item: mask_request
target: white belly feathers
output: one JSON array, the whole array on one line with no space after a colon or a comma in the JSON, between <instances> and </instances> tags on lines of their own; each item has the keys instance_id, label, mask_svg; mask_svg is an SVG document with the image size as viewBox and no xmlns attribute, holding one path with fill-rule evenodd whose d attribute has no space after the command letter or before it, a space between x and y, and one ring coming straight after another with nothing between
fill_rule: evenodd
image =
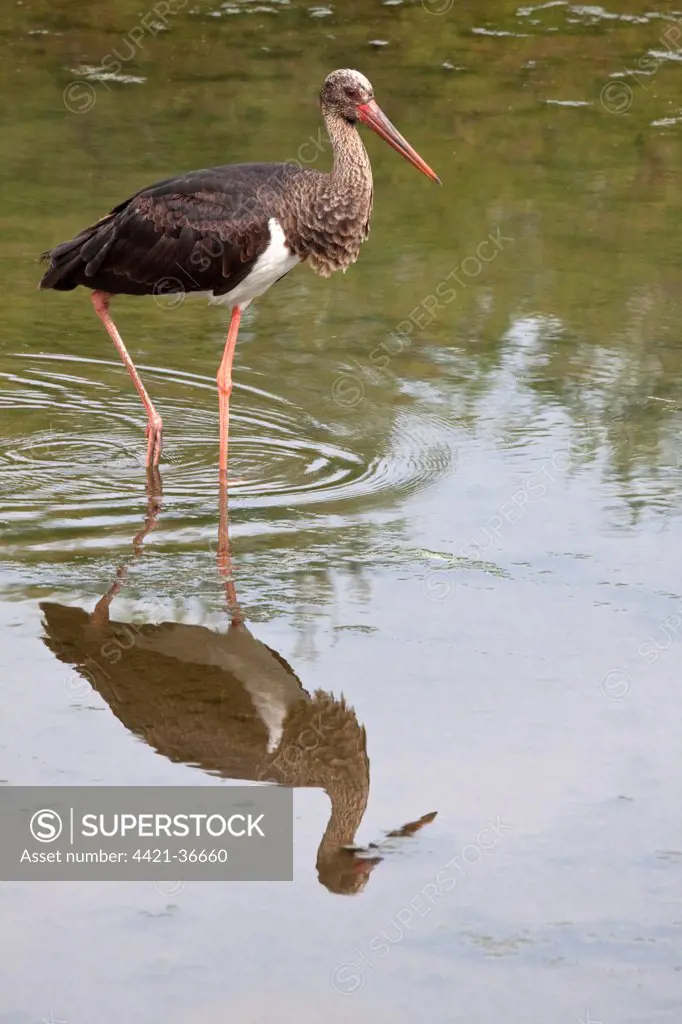
<instances>
[{"instance_id":1,"label":"white belly feathers","mask_svg":"<svg viewBox=\"0 0 682 1024\"><path fill-rule=\"evenodd\" d=\"M248 276L226 295L214 296L212 292L200 293L209 297L210 304L216 304L245 307L252 301L263 294L278 280L297 265L299 258L291 253L286 244L284 232L276 217L271 217L268 222L270 240L265 250L257 259Z\"/></svg>"}]
</instances>

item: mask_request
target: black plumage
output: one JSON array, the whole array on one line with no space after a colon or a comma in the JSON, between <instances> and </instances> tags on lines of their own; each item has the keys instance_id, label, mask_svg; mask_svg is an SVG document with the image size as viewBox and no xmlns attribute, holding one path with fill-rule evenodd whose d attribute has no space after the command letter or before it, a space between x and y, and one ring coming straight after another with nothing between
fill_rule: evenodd
<instances>
[{"instance_id":1,"label":"black plumage","mask_svg":"<svg viewBox=\"0 0 682 1024\"><path fill-rule=\"evenodd\" d=\"M142 295L159 293L210 291L224 296L248 275L259 255L266 249L270 236L267 221L278 212L282 191L300 170L294 165L261 163L222 166L196 171L149 186L119 205L99 221L42 256L51 263L40 283L42 289L71 290L80 285L114 294Z\"/></svg>"}]
</instances>

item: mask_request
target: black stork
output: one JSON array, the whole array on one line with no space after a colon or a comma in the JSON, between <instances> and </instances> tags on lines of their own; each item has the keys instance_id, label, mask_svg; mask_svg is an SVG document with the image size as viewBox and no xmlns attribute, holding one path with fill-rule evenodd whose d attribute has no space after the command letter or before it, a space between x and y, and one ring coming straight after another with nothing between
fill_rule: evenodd
<instances>
[{"instance_id":1,"label":"black stork","mask_svg":"<svg viewBox=\"0 0 682 1024\"><path fill-rule=\"evenodd\" d=\"M346 270L358 257L360 246L368 236L373 197L371 164L355 124L363 122L423 173L440 184L440 179L399 133L374 100L372 84L358 70L340 69L327 76L320 94L320 106L333 151L333 167L330 174L292 163L235 164L194 171L142 189L95 223L41 257L51 262L39 285L41 289L72 290L80 284L91 289L93 305L131 376L148 414L146 465L157 466L162 447L162 420L148 394L109 312L110 299L117 294L139 295L205 292L233 308L222 360L217 375L220 421L220 472L226 479L232 364L242 310L300 262L307 262L315 272L326 277L336 270Z\"/></svg>"}]
</instances>

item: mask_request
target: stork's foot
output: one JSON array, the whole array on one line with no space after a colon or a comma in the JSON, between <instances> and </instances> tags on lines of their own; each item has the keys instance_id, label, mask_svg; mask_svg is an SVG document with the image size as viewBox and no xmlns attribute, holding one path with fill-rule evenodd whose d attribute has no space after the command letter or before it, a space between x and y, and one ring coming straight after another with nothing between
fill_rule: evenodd
<instances>
[{"instance_id":1,"label":"stork's foot","mask_svg":"<svg viewBox=\"0 0 682 1024\"><path fill-rule=\"evenodd\" d=\"M158 466L159 461L162 449L162 444L163 424L160 416L157 414L150 416L146 429L147 446L146 463L147 468Z\"/></svg>"}]
</instances>

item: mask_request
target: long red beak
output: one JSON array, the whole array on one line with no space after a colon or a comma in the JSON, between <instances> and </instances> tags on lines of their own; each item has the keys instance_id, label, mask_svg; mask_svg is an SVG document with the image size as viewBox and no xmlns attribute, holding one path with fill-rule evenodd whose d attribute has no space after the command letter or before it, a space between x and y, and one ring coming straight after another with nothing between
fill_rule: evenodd
<instances>
[{"instance_id":1,"label":"long red beak","mask_svg":"<svg viewBox=\"0 0 682 1024\"><path fill-rule=\"evenodd\" d=\"M374 100L370 100L368 103L357 105L358 118L391 146L414 166L428 177L442 185L440 178L408 143L391 122Z\"/></svg>"}]
</instances>

